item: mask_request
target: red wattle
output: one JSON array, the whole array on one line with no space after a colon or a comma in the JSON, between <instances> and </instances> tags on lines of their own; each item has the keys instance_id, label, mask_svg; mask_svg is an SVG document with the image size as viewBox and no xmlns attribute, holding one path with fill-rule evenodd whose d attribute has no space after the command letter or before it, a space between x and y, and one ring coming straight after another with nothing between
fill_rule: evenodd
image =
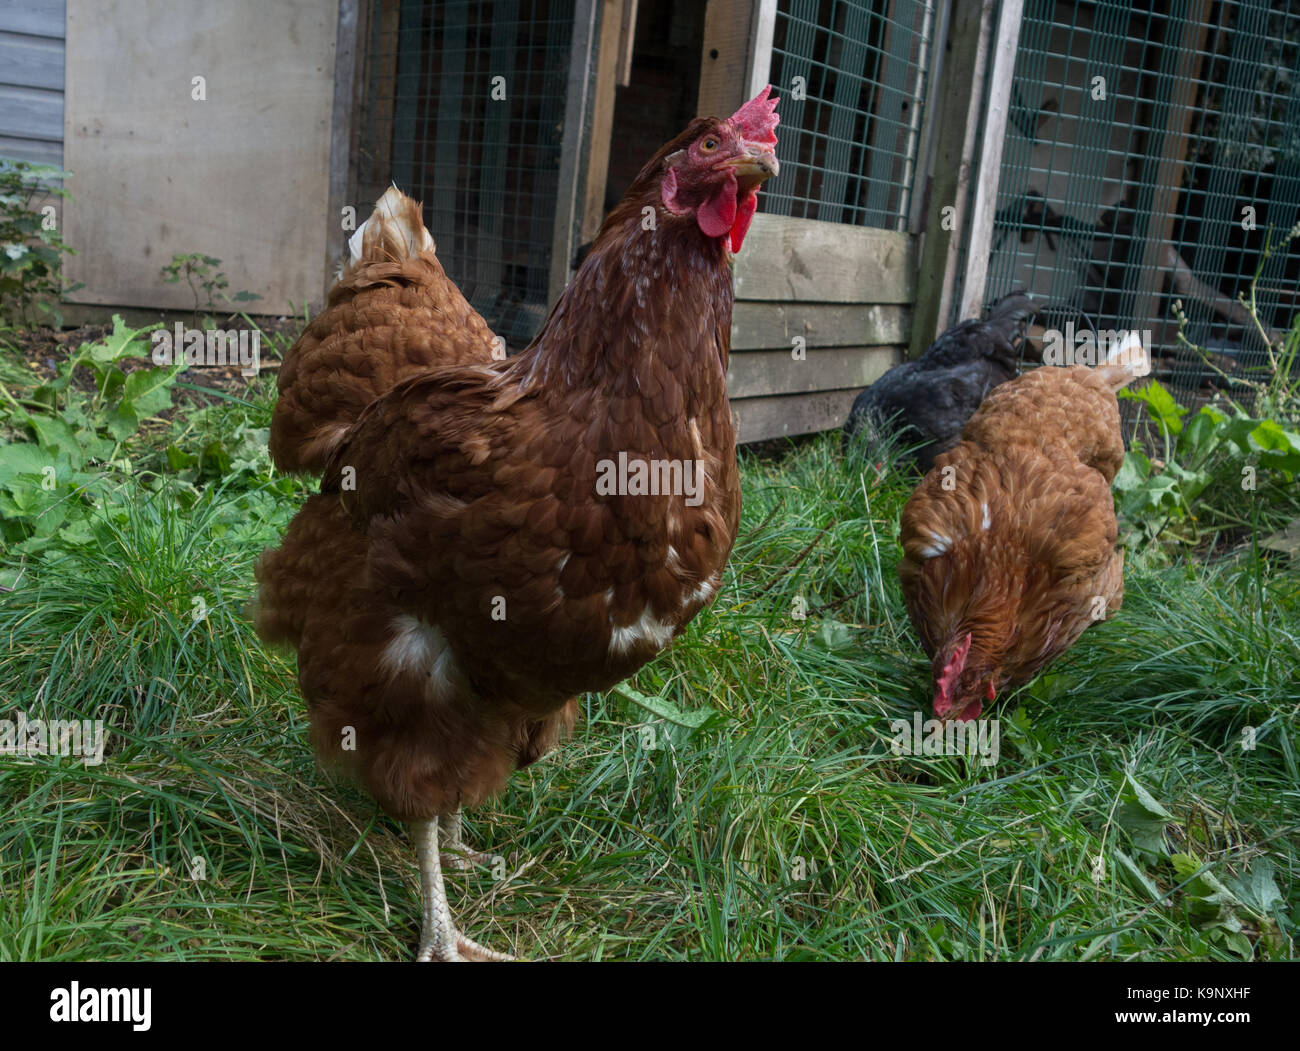
<instances>
[{"instance_id":1,"label":"red wattle","mask_svg":"<svg viewBox=\"0 0 1300 1051\"><path fill-rule=\"evenodd\" d=\"M697 209L697 222L702 232L711 237L719 237L730 232L736 219L737 209L737 185L735 176L729 174L727 181L716 195Z\"/></svg>"},{"instance_id":2,"label":"red wattle","mask_svg":"<svg viewBox=\"0 0 1300 1051\"><path fill-rule=\"evenodd\" d=\"M757 195L756 191L751 191L746 197L739 202L737 215L730 231L730 249L733 254L739 252L745 236L757 207Z\"/></svg>"}]
</instances>

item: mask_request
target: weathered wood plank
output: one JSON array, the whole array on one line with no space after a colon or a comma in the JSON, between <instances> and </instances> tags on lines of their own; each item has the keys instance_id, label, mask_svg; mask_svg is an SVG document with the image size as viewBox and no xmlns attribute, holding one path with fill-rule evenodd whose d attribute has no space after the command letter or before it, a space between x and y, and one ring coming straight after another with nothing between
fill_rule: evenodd
<instances>
[{"instance_id":1,"label":"weathered wood plank","mask_svg":"<svg viewBox=\"0 0 1300 1051\"><path fill-rule=\"evenodd\" d=\"M0 31L0 81L10 84L62 92L64 85L64 43L57 39L19 35Z\"/></svg>"},{"instance_id":2,"label":"weathered wood plank","mask_svg":"<svg viewBox=\"0 0 1300 1051\"><path fill-rule=\"evenodd\" d=\"M745 443L779 437L788 437L841 427L859 389L733 400L731 406L736 421L738 442Z\"/></svg>"},{"instance_id":3,"label":"weathered wood plank","mask_svg":"<svg viewBox=\"0 0 1300 1051\"><path fill-rule=\"evenodd\" d=\"M0 6L0 31L62 39L65 35L65 0L23 0L23 3Z\"/></svg>"},{"instance_id":4,"label":"weathered wood plank","mask_svg":"<svg viewBox=\"0 0 1300 1051\"><path fill-rule=\"evenodd\" d=\"M735 291L737 299L861 303L912 303L915 262L915 239L911 234L781 216L756 214L735 266Z\"/></svg>"},{"instance_id":5,"label":"weathered wood plank","mask_svg":"<svg viewBox=\"0 0 1300 1051\"><path fill-rule=\"evenodd\" d=\"M786 303L739 301L734 306L731 336L732 352L793 347L793 337L803 336L808 347L847 347L907 343L910 330L910 308L899 304L842 305L792 302Z\"/></svg>"},{"instance_id":6,"label":"weathered wood plank","mask_svg":"<svg viewBox=\"0 0 1300 1051\"><path fill-rule=\"evenodd\" d=\"M62 138L64 118L63 109L64 101L62 92L0 84L0 135L31 139L58 140Z\"/></svg>"},{"instance_id":7,"label":"weathered wood plank","mask_svg":"<svg viewBox=\"0 0 1300 1051\"><path fill-rule=\"evenodd\" d=\"M866 387L901 359L901 345L810 350L803 359L794 359L790 352L781 350L752 351L732 355L727 376L727 391L733 399Z\"/></svg>"}]
</instances>

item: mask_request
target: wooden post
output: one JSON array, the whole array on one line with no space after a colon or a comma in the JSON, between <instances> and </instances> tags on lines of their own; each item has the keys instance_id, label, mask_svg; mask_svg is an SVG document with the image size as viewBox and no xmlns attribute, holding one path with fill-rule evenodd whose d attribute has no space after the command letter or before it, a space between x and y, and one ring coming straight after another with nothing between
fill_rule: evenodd
<instances>
[{"instance_id":1,"label":"wooden post","mask_svg":"<svg viewBox=\"0 0 1300 1051\"><path fill-rule=\"evenodd\" d=\"M596 53L590 117L589 151L574 238L574 246L593 240L598 232L604 216L604 200L608 171L619 68L621 61L620 43L625 6L622 0L604 0ZM571 252L565 262L567 267L572 258Z\"/></svg>"},{"instance_id":2,"label":"wooden post","mask_svg":"<svg viewBox=\"0 0 1300 1051\"><path fill-rule=\"evenodd\" d=\"M626 87L630 85L635 39L638 8L638 0L622 0L621 22L618 47L618 60L616 78L618 86Z\"/></svg>"},{"instance_id":3,"label":"wooden post","mask_svg":"<svg viewBox=\"0 0 1300 1051\"><path fill-rule=\"evenodd\" d=\"M574 226L579 207L579 191L585 159L591 100L590 69L596 47L601 0L576 0L567 84L566 101L548 286L548 302L555 303L567 282L574 244L573 237Z\"/></svg>"},{"instance_id":4,"label":"wooden post","mask_svg":"<svg viewBox=\"0 0 1300 1051\"><path fill-rule=\"evenodd\" d=\"M359 96L358 86L364 62L360 61L360 41L365 40L358 24L365 20L358 0L339 0L330 151L328 232L326 238L324 266L324 283L321 299L335 280L342 233L341 219L343 206L354 203L355 173L351 163L356 143L355 99Z\"/></svg>"},{"instance_id":5,"label":"wooden post","mask_svg":"<svg viewBox=\"0 0 1300 1051\"><path fill-rule=\"evenodd\" d=\"M619 44L624 8L622 0L578 0L571 48L561 160L548 289L548 302L555 303L567 282L575 247L596 234L603 216L603 202L613 124L615 90L619 61Z\"/></svg>"},{"instance_id":6,"label":"wooden post","mask_svg":"<svg viewBox=\"0 0 1300 1051\"><path fill-rule=\"evenodd\" d=\"M994 45L975 189L972 204L958 320L980 316L985 293L1004 143L1024 0L1002 0Z\"/></svg>"},{"instance_id":7,"label":"wooden post","mask_svg":"<svg viewBox=\"0 0 1300 1051\"><path fill-rule=\"evenodd\" d=\"M1171 98L1164 107L1164 120L1160 135L1161 151L1155 166L1152 197L1131 324L1145 328L1155 316L1163 281L1169 272L1164 254L1171 242L1187 153L1187 141L1195 112L1196 87L1199 82L1212 0L1191 0L1186 9L1186 18L1177 39L1171 43L1177 65L1177 83L1185 90L1180 98Z\"/></svg>"},{"instance_id":8,"label":"wooden post","mask_svg":"<svg viewBox=\"0 0 1300 1051\"><path fill-rule=\"evenodd\" d=\"M776 0L709 0L706 11L697 114L724 117L734 113L744 102L758 94L769 83L772 44L776 11Z\"/></svg>"},{"instance_id":9,"label":"wooden post","mask_svg":"<svg viewBox=\"0 0 1300 1051\"><path fill-rule=\"evenodd\" d=\"M909 356L918 357L948 324L966 220L971 173L982 106L984 76L991 42L994 0L984 0L980 3L954 3L945 39L936 39L935 53L946 51L938 91L929 97L937 103L935 143L930 155L926 211Z\"/></svg>"}]
</instances>

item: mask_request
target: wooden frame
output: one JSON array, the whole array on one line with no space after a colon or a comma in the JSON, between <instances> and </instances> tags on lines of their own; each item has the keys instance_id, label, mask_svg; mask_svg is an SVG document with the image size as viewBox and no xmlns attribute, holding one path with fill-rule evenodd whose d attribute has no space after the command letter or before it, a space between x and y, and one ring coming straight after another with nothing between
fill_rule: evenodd
<instances>
[{"instance_id":1,"label":"wooden frame","mask_svg":"<svg viewBox=\"0 0 1300 1051\"><path fill-rule=\"evenodd\" d=\"M697 112L702 115L724 116L734 113L744 102L758 94L769 83L772 44L777 5L776 0L709 0L706 11Z\"/></svg>"},{"instance_id":2,"label":"wooden frame","mask_svg":"<svg viewBox=\"0 0 1300 1051\"><path fill-rule=\"evenodd\" d=\"M365 63L361 60L359 43L365 39L365 27L368 23L368 10L364 0L339 0L335 60L334 98L332 116L327 222L331 230L341 230L342 209L349 204L356 204L359 214L363 209L355 200L355 171L351 162L357 148L358 130L356 103L361 96L360 85ZM326 239L324 266L324 286L327 290L333 283L340 256L339 240L332 232Z\"/></svg>"},{"instance_id":3,"label":"wooden frame","mask_svg":"<svg viewBox=\"0 0 1300 1051\"><path fill-rule=\"evenodd\" d=\"M570 264L577 246L595 236L603 216L604 195L612 131L616 84L623 54L621 40L630 54L632 27L626 39L621 32L627 8L623 0L577 0L570 58L565 116L547 299L554 304L569 279ZM633 4L631 18L636 18Z\"/></svg>"},{"instance_id":4,"label":"wooden frame","mask_svg":"<svg viewBox=\"0 0 1300 1051\"><path fill-rule=\"evenodd\" d=\"M962 291L957 320L980 316L986 288L1001 165L1023 9L1023 0L1002 0L990 55L991 65L987 95L984 107L984 126L980 136L980 148L963 271ZM939 318L940 329L947 327L945 311Z\"/></svg>"},{"instance_id":5,"label":"wooden frame","mask_svg":"<svg viewBox=\"0 0 1300 1051\"><path fill-rule=\"evenodd\" d=\"M967 205L983 103L983 85L992 40L995 0L984 0L980 3L954 3L945 41L936 40L936 52L948 51L936 85L935 140L929 164L922 249L916 289L917 294L909 357L919 356L948 324L969 212Z\"/></svg>"}]
</instances>

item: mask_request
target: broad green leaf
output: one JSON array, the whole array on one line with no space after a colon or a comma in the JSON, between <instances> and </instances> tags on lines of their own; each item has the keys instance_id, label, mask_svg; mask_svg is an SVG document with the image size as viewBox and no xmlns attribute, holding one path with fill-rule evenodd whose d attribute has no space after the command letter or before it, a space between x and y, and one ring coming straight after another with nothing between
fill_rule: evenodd
<instances>
[{"instance_id":1,"label":"broad green leaf","mask_svg":"<svg viewBox=\"0 0 1300 1051\"><path fill-rule=\"evenodd\" d=\"M1179 405L1167 389L1157 382L1153 381L1136 390L1130 388L1120 392L1120 396L1139 401L1145 404L1154 420L1161 429L1173 435L1179 434L1183 430L1182 417L1187 414L1188 410Z\"/></svg>"},{"instance_id":2,"label":"broad green leaf","mask_svg":"<svg viewBox=\"0 0 1300 1051\"><path fill-rule=\"evenodd\" d=\"M39 477L46 466L58 467L58 458L54 453L33 443L19 442L0 446L0 484L7 483L20 474L30 474Z\"/></svg>"},{"instance_id":3,"label":"broad green leaf","mask_svg":"<svg viewBox=\"0 0 1300 1051\"><path fill-rule=\"evenodd\" d=\"M612 688L614 692L626 698L639 707L672 724L692 730L699 730L718 718L718 714L714 709L707 707L691 711L685 711L660 697L647 697L624 683Z\"/></svg>"},{"instance_id":4,"label":"broad green leaf","mask_svg":"<svg viewBox=\"0 0 1300 1051\"><path fill-rule=\"evenodd\" d=\"M1165 825L1174 817L1129 773L1124 779L1120 795L1121 804L1116 810L1116 821L1128 834L1138 853L1148 860L1155 861L1167 854L1164 837Z\"/></svg>"},{"instance_id":5,"label":"broad green leaf","mask_svg":"<svg viewBox=\"0 0 1300 1051\"><path fill-rule=\"evenodd\" d=\"M175 372L173 368L156 368L140 370L130 373L127 377L122 396L122 404L131 406L139 417L146 418L154 415L171 405L170 385L174 378Z\"/></svg>"}]
</instances>

